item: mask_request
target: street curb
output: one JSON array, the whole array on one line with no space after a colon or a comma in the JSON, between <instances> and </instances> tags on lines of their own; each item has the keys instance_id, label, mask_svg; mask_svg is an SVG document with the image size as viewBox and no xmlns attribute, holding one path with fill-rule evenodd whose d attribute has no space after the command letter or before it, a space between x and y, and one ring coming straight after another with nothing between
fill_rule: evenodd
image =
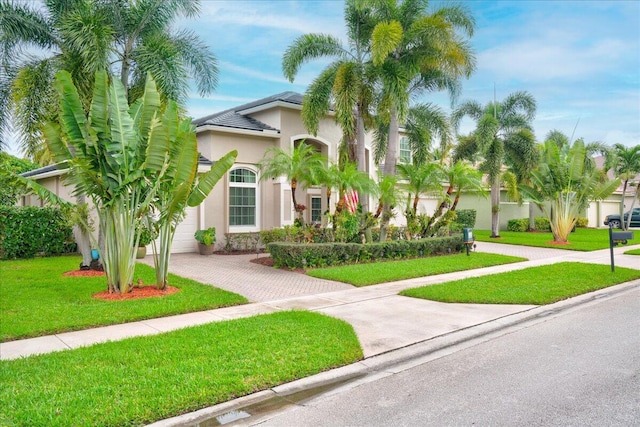
<instances>
[{"instance_id":1,"label":"street curb","mask_svg":"<svg viewBox=\"0 0 640 427\"><path fill-rule=\"evenodd\" d=\"M233 413L242 413L241 409L257 405L277 398L281 403L272 405L279 407L298 404L324 393L329 395L343 391L347 388L353 388L365 383L398 373L426 362L460 350L460 346L470 347L492 338L499 333L502 335L512 328L534 321L543 322L577 307L615 297L622 293L629 292L640 287L640 280L634 280L543 306L538 306L472 326L437 336L377 355L369 357L355 363L282 384L269 389L196 411L152 423L147 427L181 427L194 426L203 421ZM321 389L316 393L304 393L314 389Z\"/></svg>"}]
</instances>

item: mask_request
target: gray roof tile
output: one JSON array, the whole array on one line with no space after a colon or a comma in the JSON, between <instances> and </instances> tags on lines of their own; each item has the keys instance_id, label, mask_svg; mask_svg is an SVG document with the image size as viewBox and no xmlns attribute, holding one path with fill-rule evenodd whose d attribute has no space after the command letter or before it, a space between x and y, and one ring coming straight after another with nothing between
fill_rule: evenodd
<instances>
[{"instance_id":1,"label":"gray roof tile","mask_svg":"<svg viewBox=\"0 0 640 427\"><path fill-rule=\"evenodd\" d=\"M298 105L302 105L302 100L303 96L299 93L288 91L257 100L249 103L194 120L193 122L196 127L200 126L211 125L241 129L259 131L270 130L279 132L279 130L251 117L240 113L244 111L275 102L283 102Z\"/></svg>"}]
</instances>

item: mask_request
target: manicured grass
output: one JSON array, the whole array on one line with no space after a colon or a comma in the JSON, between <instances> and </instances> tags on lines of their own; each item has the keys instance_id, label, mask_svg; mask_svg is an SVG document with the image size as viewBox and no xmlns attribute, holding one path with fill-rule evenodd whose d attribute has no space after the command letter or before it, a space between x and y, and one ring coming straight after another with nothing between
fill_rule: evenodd
<instances>
[{"instance_id":1,"label":"manicured grass","mask_svg":"<svg viewBox=\"0 0 640 427\"><path fill-rule=\"evenodd\" d=\"M525 304L544 305L635 279L640 278L640 270L636 270L618 267L613 274L609 265L602 265L567 262L524 269L492 275L472 278L405 290L400 293L402 295L444 302L457 303L506 304Z\"/></svg>"},{"instance_id":2,"label":"manicured grass","mask_svg":"<svg viewBox=\"0 0 640 427\"><path fill-rule=\"evenodd\" d=\"M634 250L629 250L625 252L624 253L624 254L633 255L640 255L640 249L632 249Z\"/></svg>"},{"instance_id":3,"label":"manicured grass","mask_svg":"<svg viewBox=\"0 0 640 427\"><path fill-rule=\"evenodd\" d=\"M609 247L609 229L600 229L578 228L575 232L571 233L568 239L570 243L566 245L550 244L553 239L553 235L549 232L520 232L500 231L500 238L491 238L489 230L474 230L474 235L477 241L481 241L528 246L544 247L580 251L592 251L601 249L605 249ZM640 243L640 233L634 232L634 239L628 244L635 244Z\"/></svg>"},{"instance_id":4,"label":"manicured grass","mask_svg":"<svg viewBox=\"0 0 640 427\"><path fill-rule=\"evenodd\" d=\"M106 290L106 277L62 277L63 272L79 269L80 257L72 256L9 261L0 261L0 341L5 341L75 330L210 309L246 303L246 299L239 295L173 275L169 276L169 284L182 289L177 293L157 298L117 301L106 301L92 298L92 294ZM135 280L142 279L145 284L155 284L153 268L143 264L136 264Z\"/></svg>"},{"instance_id":5,"label":"manicured grass","mask_svg":"<svg viewBox=\"0 0 640 427\"><path fill-rule=\"evenodd\" d=\"M0 361L0 372L3 385L0 389L0 425L61 426L136 426L202 408L359 360L364 356L352 327L343 321L315 313L295 311L271 314L189 328L151 337L141 337L95 345L90 347L9 361Z\"/></svg>"},{"instance_id":6,"label":"manicured grass","mask_svg":"<svg viewBox=\"0 0 640 427\"><path fill-rule=\"evenodd\" d=\"M460 271L523 261L527 259L516 257L483 253L472 253L469 257L465 253L459 254L394 261L350 265L317 269L310 270L306 273L314 277L343 282L359 287L388 282Z\"/></svg>"}]
</instances>

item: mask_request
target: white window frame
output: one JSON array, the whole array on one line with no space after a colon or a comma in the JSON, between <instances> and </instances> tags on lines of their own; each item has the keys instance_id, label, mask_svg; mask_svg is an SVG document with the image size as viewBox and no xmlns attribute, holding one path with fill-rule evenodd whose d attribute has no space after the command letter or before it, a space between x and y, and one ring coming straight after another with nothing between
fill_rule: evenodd
<instances>
[{"instance_id":1,"label":"white window frame","mask_svg":"<svg viewBox=\"0 0 640 427\"><path fill-rule=\"evenodd\" d=\"M229 170L228 177L228 190L226 198L227 221L229 233L254 232L260 231L260 197L259 174L257 169L255 166L242 164L236 164ZM231 203L230 205L231 187L240 188L255 188L255 224L251 225L231 225L230 222L231 216L230 211ZM256 183L239 183L231 181L231 172L240 169L245 169L250 171L256 175Z\"/></svg>"},{"instance_id":2,"label":"white window frame","mask_svg":"<svg viewBox=\"0 0 640 427\"><path fill-rule=\"evenodd\" d=\"M409 143L408 137L404 136L401 136L399 141L398 152L398 162L402 164L411 164L413 159L412 158L413 154ZM408 162L405 158L404 160L402 154L404 152L408 152ZM403 143L407 144L408 148L409 149L403 149Z\"/></svg>"}]
</instances>

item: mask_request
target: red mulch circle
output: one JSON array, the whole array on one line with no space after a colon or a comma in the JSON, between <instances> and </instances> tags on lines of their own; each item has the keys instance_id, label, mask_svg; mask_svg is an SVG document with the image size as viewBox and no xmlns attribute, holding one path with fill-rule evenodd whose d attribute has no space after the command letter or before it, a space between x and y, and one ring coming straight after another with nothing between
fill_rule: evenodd
<instances>
[{"instance_id":1,"label":"red mulch circle","mask_svg":"<svg viewBox=\"0 0 640 427\"><path fill-rule=\"evenodd\" d=\"M91 270L73 270L75 271L70 271L63 274L64 277L86 277L105 276L105 272L103 271Z\"/></svg>"},{"instance_id":2,"label":"red mulch circle","mask_svg":"<svg viewBox=\"0 0 640 427\"><path fill-rule=\"evenodd\" d=\"M181 289L171 286L167 286L166 290L160 290L153 286L145 286L141 287L133 287L130 293L125 294L109 293L107 290L93 295L94 298L112 301L127 300L144 298L155 297L160 297L176 293Z\"/></svg>"}]
</instances>

